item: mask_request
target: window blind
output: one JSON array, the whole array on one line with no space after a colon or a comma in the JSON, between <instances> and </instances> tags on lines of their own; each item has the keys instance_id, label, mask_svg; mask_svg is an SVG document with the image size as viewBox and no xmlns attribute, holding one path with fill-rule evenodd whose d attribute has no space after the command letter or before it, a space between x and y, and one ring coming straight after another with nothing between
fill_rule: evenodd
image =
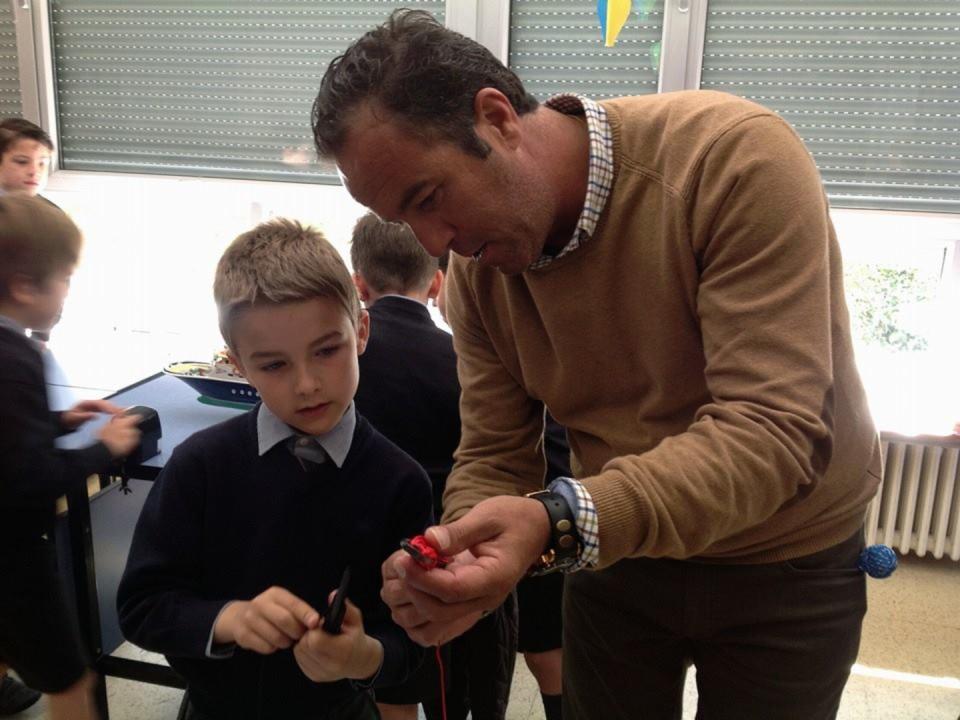
<instances>
[{"instance_id":1,"label":"window blind","mask_svg":"<svg viewBox=\"0 0 960 720\"><path fill-rule=\"evenodd\" d=\"M774 3L763 0L709 0L701 87L727 91L753 100L780 113L804 139L820 169L830 201L837 206L960 212L960 3L955 0L874 1L796 0Z\"/></svg>"},{"instance_id":2,"label":"window blind","mask_svg":"<svg viewBox=\"0 0 960 720\"><path fill-rule=\"evenodd\" d=\"M336 180L332 167L316 162L310 127L310 110L328 63L364 32L381 22L397 7L424 8L443 22L444 0L152 0L50 0L62 168L70 170L109 171L312 182Z\"/></svg>"},{"instance_id":3,"label":"window blind","mask_svg":"<svg viewBox=\"0 0 960 720\"><path fill-rule=\"evenodd\" d=\"M633 9L614 47L608 48L603 45L596 0L512 0L510 11L509 65L520 78L529 92L541 100L562 92L574 92L596 99L657 92L663 17L663 0L643 0L633 2Z\"/></svg>"},{"instance_id":4,"label":"window blind","mask_svg":"<svg viewBox=\"0 0 960 720\"><path fill-rule=\"evenodd\" d=\"M15 117L20 117L22 113L20 92L19 69L14 18L10 2L0 2L0 118Z\"/></svg>"}]
</instances>

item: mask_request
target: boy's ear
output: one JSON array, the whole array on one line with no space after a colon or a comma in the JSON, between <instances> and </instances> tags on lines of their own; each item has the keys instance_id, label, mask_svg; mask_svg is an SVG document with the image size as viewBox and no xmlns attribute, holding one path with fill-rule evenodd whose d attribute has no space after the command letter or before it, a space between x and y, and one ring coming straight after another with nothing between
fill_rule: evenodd
<instances>
[{"instance_id":1,"label":"boy's ear","mask_svg":"<svg viewBox=\"0 0 960 720\"><path fill-rule=\"evenodd\" d=\"M443 270L437 269L431 282L428 289L428 294L427 296L428 300L437 298L442 290L444 279Z\"/></svg>"},{"instance_id":2,"label":"boy's ear","mask_svg":"<svg viewBox=\"0 0 960 720\"><path fill-rule=\"evenodd\" d=\"M19 305L31 305L36 296L38 288L38 284L33 278L21 273L16 273L10 278L8 295L13 302Z\"/></svg>"},{"instance_id":3,"label":"boy's ear","mask_svg":"<svg viewBox=\"0 0 960 720\"><path fill-rule=\"evenodd\" d=\"M362 308L358 320L356 333L357 337L357 352L358 356L364 353L369 338L370 326L370 319L368 311Z\"/></svg>"},{"instance_id":4,"label":"boy's ear","mask_svg":"<svg viewBox=\"0 0 960 720\"><path fill-rule=\"evenodd\" d=\"M357 289L360 300L364 303L368 302L370 298L370 293L368 285L362 276L358 273L354 272L352 278Z\"/></svg>"},{"instance_id":5,"label":"boy's ear","mask_svg":"<svg viewBox=\"0 0 960 720\"><path fill-rule=\"evenodd\" d=\"M246 377L246 373L242 363L237 353L235 353L232 349L228 347L226 353L229 360L237 369L242 376Z\"/></svg>"}]
</instances>

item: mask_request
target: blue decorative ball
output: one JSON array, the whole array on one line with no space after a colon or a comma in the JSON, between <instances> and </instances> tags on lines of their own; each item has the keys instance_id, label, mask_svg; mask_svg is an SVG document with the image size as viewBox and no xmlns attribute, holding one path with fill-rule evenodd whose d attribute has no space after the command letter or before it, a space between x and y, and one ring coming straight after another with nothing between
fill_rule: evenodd
<instances>
[{"instance_id":1,"label":"blue decorative ball","mask_svg":"<svg viewBox=\"0 0 960 720\"><path fill-rule=\"evenodd\" d=\"M873 578L881 579L890 576L896 568L898 563L896 553L888 546L879 544L866 547L861 553L858 560L858 568Z\"/></svg>"}]
</instances>

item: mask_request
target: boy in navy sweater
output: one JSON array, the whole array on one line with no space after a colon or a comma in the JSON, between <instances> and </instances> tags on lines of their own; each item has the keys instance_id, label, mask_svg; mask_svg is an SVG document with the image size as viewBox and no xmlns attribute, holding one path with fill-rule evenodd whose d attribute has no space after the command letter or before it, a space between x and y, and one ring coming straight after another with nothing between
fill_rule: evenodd
<instances>
[{"instance_id":1,"label":"boy in navy sweater","mask_svg":"<svg viewBox=\"0 0 960 720\"><path fill-rule=\"evenodd\" d=\"M366 345L370 325L342 259L319 233L287 220L271 220L238 237L219 260L214 287L221 329L235 364L260 394L262 403L247 413L196 434L176 449L145 502L118 595L119 618L125 636L138 645L164 654L189 683L182 717L194 720L378 718L368 688L401 682L419 663L423 653L392 620L380 597L380 566L404 538L420 533L432 520L430 483L421 467L356 414L352 400L358 383L358 357ZM322 617L346 567L352 574L341 635L327 634Z\"/></svg>"},{"instance_id":2,"label":"boy in navy sweater","mask_svg":"<svg viewBox=\"0 0 960 720\"><path fill-rule=\"evenodd\" d=\"M48 330L59 318L82 243L80 231L63 212L38 198L8 195L0 197L0 664L13 666L30 687L49 694L49 716L54 720L90 720L95 717L91 681L75 622L64 601L52 539L57 497L73 490L85 491L86 476L107 469L113 459L129 454L140 440L135 417L117 417L98 432L98 442L80 450L57 450L54 438L77 428L98 413L118 414L121 409L104 400L87 400L62 413L49 412L41 355L37 342L25 336L26 330ZM24 708L23 702L5 708L5 715ZM13 680L5 677L5 691Z\"/></svg>"}]
</instances>

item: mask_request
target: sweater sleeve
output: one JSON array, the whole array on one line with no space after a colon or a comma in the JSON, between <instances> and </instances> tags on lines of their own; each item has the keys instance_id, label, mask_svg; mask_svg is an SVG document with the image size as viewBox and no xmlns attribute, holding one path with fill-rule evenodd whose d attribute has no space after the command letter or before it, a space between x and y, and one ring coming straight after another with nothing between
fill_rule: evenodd
<instances>
[{"instance_id":1,"label":"sweater sleeve","mask_svg":"<svg viewBox=\"0 0 960 720\"><path fill-rule=\"evenodd\" d=\"M4 368L4 376L0 383L0 476L0 501L5 505L52 503L60 496L77 487L81 487L88 476L108 467L112 458L106 446L100 442L79 450L64 450L55 448L53 441L55 434L46 405L43 384L32 381L26 369L21 373L15 362L13 367Z\"/></svg>"},{"instance_id":2,"label":"sweater sleeve","mask_svg":"<svg viewBox=\"0 0 960 720\"><path fill-rule=\"evenodd\" d=\"M460 405L462 427L460 444L455 455L455 465L447 481L443 502L445 522L455 521L483 499L499 495L519 495L542 488L546 469L542 448L544 428L544 405L530 396L499 356L484 329L478 310L477 301L463 277L465 260L451 257L449 282L447 286L449 319L452 329L462 391Z\"/></svg>"},{"instance_id":3,"label":"sweater sleeve","mask_svg":"<svg viewBox=\"0 0 960 720\"><path fill-rule=\"evenodd\" d=\"M373 683L374 687L385 687L397 685L403 682L417 669L423 660L425 650L410 639L402 628L395 624L390 616L390 611L379 597L376 606L365 610L364 624L366 633L380 641L384 649L384 656L381 668ZM400 547L400 540L420 534L432 523L432 492L429 479L421 468L413 466L401 480L396 506L390 510L392 521L385 537L384 560Z\"/></svg>"},{"instance_id":4,"label":"sweater sleeve","mask_svg":"<svg viewBox=\"0 0 960 720\"><path fill-rule=\"evenodd\" d=\"M692 246L701 272L696 304L706 362L705 379L711 400L699 408L686 432L667 438L646 454L613 458L598 475L583 480L598 509L602 568L628 556L690 557L763 521L813 487L829 464L833 448L834 377L832 359L832 333L841 332L831 313L831 274L840 270L830 262L832 231L819 176L806 148L788 126L776 117L766 116L746 120L727 130L708 149L684 193Z\"/></svg>"},{"instance_id":5,"label":"sweater sleeve","mask_svg":"<svg viewBox=\"0 0 960 720\"><path fill-rule=\"evenodd\" d=\"M120 626L125 638L148 650L185 658L204 658L212 626L220 610L231 598L210 598L202 595L202 541L204 497L206 486L205 466L195 452L181 446L176 449L152 487L138 520L126 566L117 594L117 607Z\"/></svg>"}]
</instances>

